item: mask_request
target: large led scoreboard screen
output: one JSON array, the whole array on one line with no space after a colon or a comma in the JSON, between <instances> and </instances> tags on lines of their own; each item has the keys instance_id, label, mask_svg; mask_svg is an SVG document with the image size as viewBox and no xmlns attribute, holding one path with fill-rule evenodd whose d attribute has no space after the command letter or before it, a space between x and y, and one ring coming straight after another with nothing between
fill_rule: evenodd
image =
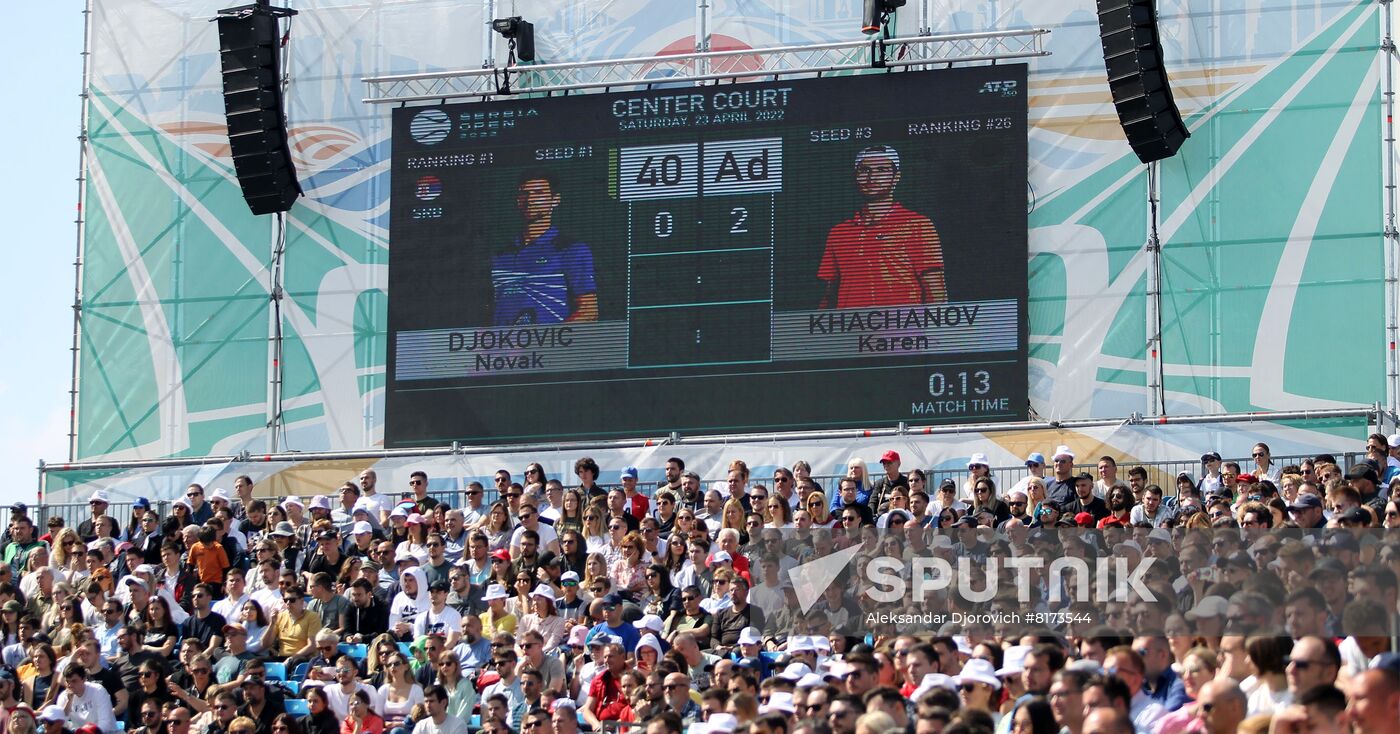
<instances>
[{"instance_id":1,"label":"large led scoreboard screen","mask_svg":"<svg viewBox=\"0 0 1400 734\"><path fill-rule=\"evenodd\" d=\"M1026 67L1001 65L935 71L651 90L396 109L393 115L389 335L385 444L403 447L462 441L489 442L877 426L1025 419L1027 411Z\"/></svg>"}]
</instances>

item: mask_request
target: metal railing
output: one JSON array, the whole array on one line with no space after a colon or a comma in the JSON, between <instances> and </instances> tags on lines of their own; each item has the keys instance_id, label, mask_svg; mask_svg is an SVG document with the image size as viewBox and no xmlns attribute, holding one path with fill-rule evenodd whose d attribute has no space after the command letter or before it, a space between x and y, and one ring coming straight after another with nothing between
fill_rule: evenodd
<instances>
[{"instance_id":1,"label":"metal railing","mask_svg":"<svg viewBox=\"0 0 1400 734\"><path fill-rule=\"evenodd\" d=\"M1046 28L921 36L643 57L446 71L364 78L370 92L364 103L379 104L434 101L524 93L544 94L595 89L621 90L662 85L669 87L711 83L881 69L1017 60L1049 55L1043 44Z\"/></svg>"},{"instance_id":2,"label":"metal railing","mask_svg":"<svg viewBox=\"0 0 1400 734\"><path fill-rule=\"evenodd\" d=\"M1177 495L1176 476L1184 471L1198 481L1202 474L1199 460L1119 463L1117 476L1126 483L1129 469L1140 466L1148 471L1148 483L1160 485L1168 497ZM36 504L29 507L29 515L40 528L41 535L47 518L55 515L64 519L65 527L74 527L91 516L86 502ZM1028 474L1026 466L994 466L989 471L1000 493L1004 493ZM954 479L960 490L968 472L964 469L926 469L930 494L947 478ZM428 491L428 495L450 507L461 508L466 506L466 486L457 489ZM115 518L124 530L131 516L132 502L114 502L109 505L107 514ZM843 475L812 475L813 479L821 486L827 497L831 497ZM1333 451L1344 469L1364 460L1364 453ZM1280 466L1295 465L1315 455L1273 457L1273 461ZM152 509L161 517L167 517L173 500L152 500ZM1094 461L1075 464L1074 473L1087 472L1097 478L1097 456ZM500 499L496 488L484 487L484 507L488 507ZM762 486L772 492L771 477L751 477L750 486ZM658 488L648 483L637 487L640 493L653 498ZM716 477L703 480L702 491L707 491L722 479ZM258 496L271 505L281 501L284 497ZM9 507L2 507L0 515L7 526L10 512ZM610 490L622 485L598 483L599 487ZM1247 473L1252 462L1239 461ZM870 477L875 478L880 470L877 466ZM408 493L400 493L400 498L408 498ZM303 501L309 503L310 497L302 497Z\"/></svg>"}]
</instances>

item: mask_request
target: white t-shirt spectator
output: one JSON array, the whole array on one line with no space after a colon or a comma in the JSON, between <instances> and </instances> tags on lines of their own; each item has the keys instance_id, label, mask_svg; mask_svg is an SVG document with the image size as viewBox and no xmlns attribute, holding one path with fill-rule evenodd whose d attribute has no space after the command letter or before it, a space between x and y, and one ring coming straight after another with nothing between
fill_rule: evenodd
<instances>
[{"instance_id":1,"label":"white t-shirt spectator","mask_svg":"<svg viewBox=\"0 0 1400 734\"><path fill-rule=\"evenodd\" d=\"M112 707L111 697L103 686L90 681L85 683L84 693L75 700L66 688L57 696L56 705L68 712L67 724L70 729L76 729L86 724L93 723L103 732L116 732L116 723Z\"/></svg>"}]
</instances>

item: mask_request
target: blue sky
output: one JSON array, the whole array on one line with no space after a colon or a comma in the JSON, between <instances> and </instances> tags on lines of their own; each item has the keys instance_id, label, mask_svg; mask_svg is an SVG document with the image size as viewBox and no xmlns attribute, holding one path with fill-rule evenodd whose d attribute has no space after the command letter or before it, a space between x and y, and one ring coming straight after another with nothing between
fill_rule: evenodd
<instances>
[{"instance_id":1,"label":"blue sky","mask_svg":"<svg viewBox=\"0 0 1400 734\"><path fill-rule=\"evenodd\" d=\"M7 310L11 313L3 330L7 359L0 363L0 465L8 476L0 486L0 503L33 502L37 493L37 461L66 459L72 326L73 266L76 237L75 217L83 37L83 3L76 0L52 0L45 2L6 4L8 27L16 30L0 48L8 78L4 86L8 113L0 115L0 139L8 142L3 157L6 175L0 177L0 198L7 223L4 251L11 264L5 292Z\"/></svg>"}]
</instances>

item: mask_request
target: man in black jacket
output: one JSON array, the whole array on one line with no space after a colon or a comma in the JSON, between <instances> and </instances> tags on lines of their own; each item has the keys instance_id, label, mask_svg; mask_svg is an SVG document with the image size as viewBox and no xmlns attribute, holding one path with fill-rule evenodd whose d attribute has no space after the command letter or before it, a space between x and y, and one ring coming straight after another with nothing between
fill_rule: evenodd
<instances>
[{"instance_id":1,"label":"man in black jacket","mask_svg":"<svg viewBox=\"0 0 1400 734\"><path fill-rule=\"evenodd\" d=\"M350 606L343 612L341 627L345 642L355 644L368 643L375 636L385 631L388 625L388 609L374 594L373 584L364 579L358 579L350 586Z\"/></svg>"},{"instance_id":2,"label":"man in black jacket","mask_svg":"<svg viewBox=\"0 0 1400 734\"><path fill-rule=\"evenodd\" d=\"M1095 524L1110 514L1110 510L1104 500L1093 495L1094 478L1085 471L1075 477L1074 491L1075 495L1071 502L1064 508L1064 515L1072 517L1082 512L1088 513L1093 516Z\"/></svg>"}]
</instances>

